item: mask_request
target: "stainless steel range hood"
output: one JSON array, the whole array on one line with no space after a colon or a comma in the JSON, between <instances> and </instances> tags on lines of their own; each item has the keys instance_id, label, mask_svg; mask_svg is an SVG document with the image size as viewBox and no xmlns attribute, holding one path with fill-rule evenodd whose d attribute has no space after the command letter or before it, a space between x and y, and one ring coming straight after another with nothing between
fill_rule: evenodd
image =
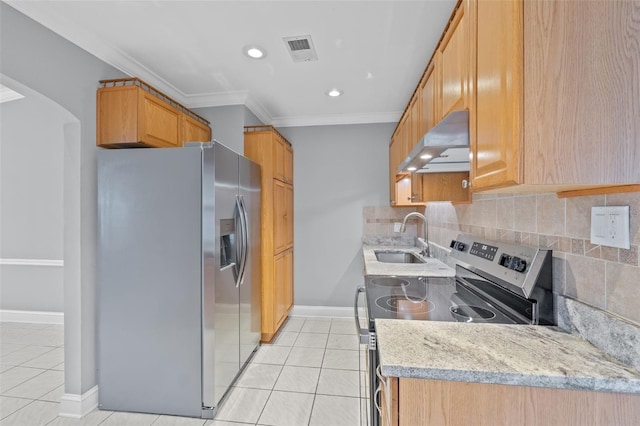
<instances>
[{"instance_id":1,"label":"stainless steel range hood","mask_svg":"<svg viewBox=\"0 0 640 426\"><path fill-rule=\"evenodd\" d=\"M433 128L427 132L399 166L397 173L436 173L469 171L469 113L467 109L460 111L453 111L446 116Z\"/></svg>"}]
</instances>

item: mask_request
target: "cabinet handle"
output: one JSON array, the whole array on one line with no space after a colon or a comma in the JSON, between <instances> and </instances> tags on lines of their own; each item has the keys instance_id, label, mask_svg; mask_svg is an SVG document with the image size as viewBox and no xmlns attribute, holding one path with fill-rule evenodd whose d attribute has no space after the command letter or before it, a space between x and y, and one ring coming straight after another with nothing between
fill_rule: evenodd
<instances>
[{"instance_id":1,"label":"cabinet handle","mask_svg":"<svg viewBox=\"0 0 640 426\"><path fill-rule=\"evenodd\" d=\"M468 179L463 179L465 180L462 180L462 188L464 189L471 188L472 184L471 181L466 180Z\"/></svg>"}]
</instances>

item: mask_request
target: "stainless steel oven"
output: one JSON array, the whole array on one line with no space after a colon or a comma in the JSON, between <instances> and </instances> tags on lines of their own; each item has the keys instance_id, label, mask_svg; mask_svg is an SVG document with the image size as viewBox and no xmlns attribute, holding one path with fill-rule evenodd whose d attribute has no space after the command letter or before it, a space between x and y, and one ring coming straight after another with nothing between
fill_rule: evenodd
<instances>
[{"instance_id":1,"label":"stainless steel oven","mask_svg":"<svg viewBox=\"0 0 640 426\"><path fill-rule=\"evenodd\" d=\"M449 321L485 323L553 325L555 323L552 290L552 251L484 239L462 234L451 243L451 256L456 261L456 276L451 278L395 276L365 276L365 285L358 288L355 296L354 311L360 342L368 346L367 367L367 376L369 392L369 425L376 426L380 425L379 406L379 379L375 373L379 363L376 340L375 318L433 321ZM363 306L366 317L361 320L359 310L361 294L365 294Z\"/></svg>"}]
</instances>

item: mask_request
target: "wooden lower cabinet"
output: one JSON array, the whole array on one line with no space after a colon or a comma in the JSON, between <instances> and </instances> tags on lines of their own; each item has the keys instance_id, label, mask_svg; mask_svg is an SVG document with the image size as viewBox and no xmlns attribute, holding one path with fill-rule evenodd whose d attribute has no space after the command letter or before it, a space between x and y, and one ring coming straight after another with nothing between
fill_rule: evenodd
<instances>
[{"instance_id":1,"label":"wooden lower cabinet","mask_svg":"<svg viewBox=\"0 0 640 426\"><path fill-rule=\"evenodd\" d=\"M293 304L293 249L289 249L275 256L274 262L275 266L275 272L274 279L278 282L275 288L274 309L276 313L274 320L276 324L276 328L280 327L282 323L286 318Z\"/></svg>"},{"instance_id":2,"label":"wooden lower cabinet","mask_svg":"<svg viewBox=\"0 0 640 426\"><path fill-rule=\"evenodd\" d=\"M419 425L505 425L561 425L565 426L602 425L640 425L640 395L520 386L402 378L389 377L385 381L391 384L384 389L385 393L381 405L385 405L384 397L390 402L387 408L397 413L397 417L391 416L382 416L382 425L412 426Z\"/></svg>"}]
</instances>

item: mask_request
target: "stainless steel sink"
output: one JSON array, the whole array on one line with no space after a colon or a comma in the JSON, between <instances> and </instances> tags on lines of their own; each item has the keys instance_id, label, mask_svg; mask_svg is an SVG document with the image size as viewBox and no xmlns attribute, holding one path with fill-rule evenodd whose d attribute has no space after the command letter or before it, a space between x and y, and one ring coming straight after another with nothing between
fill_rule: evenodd
<instances>
[{"instance_id":1,"label":"stainless steel sink","mask_svg":"<svg viewBox=\"0 0 640 426\"><path fill-rule=\"evenodd\" d=\"M400 251L380 250L376 250L374 251L377 261L385 263L424 263L426 262L411 252Z\"/></svg>"}]
</instances>

